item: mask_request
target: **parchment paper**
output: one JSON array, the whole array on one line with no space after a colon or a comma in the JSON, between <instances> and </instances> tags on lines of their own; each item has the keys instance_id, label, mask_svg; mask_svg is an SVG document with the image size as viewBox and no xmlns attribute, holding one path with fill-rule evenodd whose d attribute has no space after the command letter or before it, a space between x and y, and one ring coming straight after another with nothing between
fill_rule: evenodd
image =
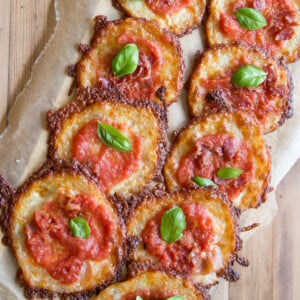
<instances>
[{"instance_id":1,"label":"parchment paper","mask_svg":"<svg viewBox=\"0 0 300 300\"><path fill-rule=\"evenodd\" d=\"M55 0L55 6L57 23L53 35L34 65L31 78L17 99L9 114L8 121L8 126L5 131L0 137L0 171L14 187L18 186L35 170L39 168L46 159L46 149L47 133L43 128L44 115L50 108L59 107L72 100L66 95L72 80L65 75L66 66L75 62L80 58L74 46L79 42L88 43L93 31L91 19L98 14L106 15L110 19L116 19L122 15L112 7L110 0ZM273 167L272 172L272 184L275 188L300 156L300 105L296 98L300 95L300 61L290 66L295 85L294 100L294 117L275 133L271 134L266 137L267 142L272 148ZM8 249L0 245L0 299L23 299L23 292L15 280L17 266L14 258ZM260 223L264 226L270 223L275 215L277 210L274 192L268 195L268 201L257 210L250 210L242 216L241 225L248 225L254 222ZM203 50L201 30L196 30L191 34L186 36L181 39L186 65L186 79L189 77L194 60L195 50ZM177 102L169 108L169 120L170 132L183 126L187 122L186 93L184 90ZM242 235L246 239L258 229Z\"/></svg>"}]
</instances>

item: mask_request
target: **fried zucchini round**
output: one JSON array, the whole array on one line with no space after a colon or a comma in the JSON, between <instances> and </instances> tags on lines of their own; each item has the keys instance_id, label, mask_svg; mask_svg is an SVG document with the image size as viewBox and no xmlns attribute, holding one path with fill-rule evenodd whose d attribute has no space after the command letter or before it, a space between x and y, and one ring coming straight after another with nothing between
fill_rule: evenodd
<instances>
[{"instance_id":1,"label":"fried zucchini round","mask_svg":"<svg viewBox=\"0 0 300 300\"><path fill-rule=\"evenodd\" d=\"M199 62L195 67L191 77L188 93L188 103L191 116L199 117L205 114L222 110L241 110L254 114L261 124L264 132L267 133L273 131L285 122L286 119L292 117L292 82L288 70L284 64L273 59L258 49L241 44L236 44L232 45L222 45L208 50L199 56ZM234 86L232 79L233 74L241 67L248 65L254 65L267 73L266 78L263 83L254 88L240 87Z\"/></svg>"},{"instance_id":2,"label":"fried zucchini round","mask_svg":"<svg viewBox=\"0 0 300 300\"><path fill-rule=\"evenodd\" d=\"M99 91L86 89L80 93L76 101L56 111L48 112L49 146L48 156L53 159L76 160L87 167L98 179L101 189L107 194L122 193L125 197L133 194L137 194L153 181L162 181L162 169L166 155L166 143L165 139L166 123L166 112L153 102L145 101L130 101ZM118 129L128 139L131 146L131 151L127 152L118 151L108 146L101 140L97 131L97 122L108 124Z\"/></svg>"},{"instance_id":3,"label":"fried zucchini round","mask_svg":"<svg viewBox=\"0 0 300 300\"><path fill-rule=\"evenodd\" d=\"M250 45L255 45L269 51L273 57L280 59L282 58L289 63L293 62L299 58L300 52L300 11L299 13L300 4L300 0L287 0L283 1L271 0L241 0L237 1L233 0L228 1L220 0L211 0L209 8L209 16L206 25L206 29L208 40L210 47L225 43L230 43L238 41L242 41ZM265 18L267 25L261 29L255 30L249 30L241 27L236 17L236 10L247 7L254 9L260 12Z\"/></svg>"},{"instance_id":4,"label":"fried zucchini round","mask_svg":"<svg viewBox=\"0 0 300 300\"><path fill-rule=\"evenodd\" d=\"M159 197L148 197L141 202L128 218L127 227L128 239L134 241L130 256L129 273L133 275L143 270L161 270L170 271L189 277L195 284L208 285L216 284L220 275L228 278L225 273L232 274L235 272L230 269L237 251L241 248L239 236L239 231L236 216L225 196L220 193L215 189L203 188L198 188L166 194ZM162 217L167 210L180 207L184 214L186 226L179 240L170 243L165 241L162 237L160 229ZM174 222L178 221L179 217Z\"/></svg>"},{"instance_id":5,"label":"fried zucchini round","mask_svg":"<svg viewBox=\"0 0 300 300\"><path fill-rule=\"evenodd\" d=\"M206 4L206 0L179 0L170 2L162 1L140 0L142 1L121 0L117 0L124 11L130 16L139 18L140 17L150 20L156 21L161 27L171 31L178 36L182 36L190 32L195 28L199 26L202 20L205 10Z\"/></svg>"},{"instance_id":6,"label":"fried zucchini round","mask_svg":"<svg viewBox=\"0 0 300 300\"><path fill-rule=\"evenodd\" d=\"M77 87L94 87L101 88L109 86L115 86L120 92L124 96L131 99L140 100L148 99L160 103L163 98L168 105L175 101L183 85L183 78L184 62L182 56L182 52L179 41L174 35L160 28L156 23L142 19L129 18L120 20L111 21L107 21L106 17L100 16L95 18L95 32L88 50L85 49L84 53L80 61L76 64L74 74ZM112 61L123 48L126 44L136 44L139 51L139 60L136 70L131 74L123 76L115 76L112 70Z\"/></svg>"},{"instance_id":7,"label":"fried zucchini round","mask_svg":"<svg viewBox=\"0 0 300 300\"><path fill-rule=\"evenodd\" d=\"M271 163L270 155L259 126L252 116L242 112L222 112L194 120L183 129L178 135L172 147L171 151L164 168L164 172L166 184L169 191L175 191L185 187L194 186L193 177L199 177L211 180L220 191L226 194L230 201L237 207L243 210L257 207L266 200L266 195L270 179ZM221 174L225 171L225 175Z\"/></svg>"},{"instance_id":8,"label":"fried zucchini round","mask_svg":"<svg viewBox=\"0 0 300 300\"><path fill-rule=\"evenodd\" d=\"M102 291L95 299L104 299L109 300L118 299L135 300L138 295L143 299L150 299L152 295L157 299L166 299L173 296L181 296L185 299L194 300L199 300L206 299L206 295L197 290L193 284L187 280L181 277L172 275L162 272L146 272L124 282L114 284Z\"/></svg>"},{"instance_id":9,"label":"fried zucchini round","mask_svg":"<svg viewBox=\"0 0 300 300\"><path fill-rule=\"evenodd\" d=\"M11 247L20 266L19 277L25 287L25 294L28 298L61 296L68 297L87 297L97 293L119 277L122 263L126 252L125 234L122 220L118 216L115 208L105 197L101 192L97 184L89 177L81 172L77 164L72 166L59 168L51 166L46 166L36 173L22 186L14 194L10 210L9 223L9 235ZM71 220L85 219L90 229L89 236L76 235L71 226ZM81 223L77 223L77 230L82 230Z\"/></svg>"}]
</instances>

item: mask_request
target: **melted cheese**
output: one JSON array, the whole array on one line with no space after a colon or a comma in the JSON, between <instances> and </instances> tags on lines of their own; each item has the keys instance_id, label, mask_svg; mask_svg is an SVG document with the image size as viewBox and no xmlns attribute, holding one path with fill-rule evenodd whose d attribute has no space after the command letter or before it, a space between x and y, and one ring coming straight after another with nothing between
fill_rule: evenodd
<instances>
[{"instance_id":1,"label":"melted cheese","mask_svg":"<svg viewBox=\"0 0 300 300\"><path fill-rule=\"evenodd\" d=\"M182 189L176 177L176 172L180 161L192 148L196 139L206 135L211 135L219 133L226 133L235 137L241 141L247 143L250 150L251 159L255 165L255 174L253 179L241 192L234 200L234 204L238 207L242 209L257 207L264 200L267 187L270 179L271 161L267 145L266 145L261 131L256 122L250 115L240 112L234 113L220 113L211 115L201 119L195 120L182 130L178 136L176 141L173 145L165 166L164 171L167 187L169 191L176 191Z\"/></svg>"},{"instance_id":2,"label":"melted cheese","mask_svg":"<svg viewBox=\"0 0 300 300\"><path fill-rule=\"evenodd\" d=\"M235 221L227 204L213 190L205 189L199 189L182 192L172 193L156 199L147 199L139 205L128 221L127 230L129 237L138 236L140 237L149 220L151 220L156 216L158 212L162 211L170 206L179 205L185 203L198 203L206 209L213 222L215 237L214 241L210 245L209 251L201 254L208 258L210 268L210 272L206 274L196 272L190 275L194 282L207 285L217 283L216 273L221 274L230 261L232 253L235 252L236 238L236 226ZM145 263L150 260L154 265L159 262L157 258L149 254L142 244L131 254L131 259L140 263Z\"/></svg>"},{"instance_id":3,"label":"melted cheese","mask_svg":"<svg viewBox=\"0 0 300 300\"><path fill-rule=\"evenodd\" d=\"M206 31L209 43L211 47L221 44L225 44L232 43L232 38L226 37L220 29L219 22L221 13L228 10L228 8L235 4L236 0L231 0L227 1L223 0L212 0L210 3L209 12L209 16L206 25ZM292 39L284 41L282 47L279 48L276 57L277 59L283 58L289 63L294 61L299 58L300 50L300 15L299 11L300 5L300 1L298 0L295 1L291 0L291 1L298 9L296 16L296 21L299 25L295 27L295 34Z\"/></svg>"},{"instance_id":4,"label":"melted cheese","mask_svg":"<svg viewBox=\"0 0 300 300\"><path fill-rule=\"evenodd\" d=\"M264 121L262 124L265 133L271 132L279 126L278 124L285 113L290 101L290 82L288 70L281 64L272 58L267 56L255 49L241 45L225 45L210 49L203 53L199 64L195 66L191 78L188 93L188 100L189 110L192 116L199 117L207 113L207 108L204 89L201 85L202 80L212 80L216 78L222 78L227 70L232 70L236 62L241 60L245 56L250 63L262 69L267 66L270 65L277 76L273 87L282 90L283 86L286 90L286 94L283 95L279 94L272 98L272 106L275 110L270 110L264 114ZM235 134L239 135L239 129L235 130Z\"/></svg>"},{"instance_id":5,"label":"melted cheese","mask_svg":"<svg viewBox=\"0 0 300 300\"><path fill-rule=\"evenodd\" d=\"M180 46L179 40L174 36L168 32L162 30L156 23L140 19L127 18L121 21L115 22L108 22L100 32L96 32L90 49L87 55L84 55L80 61L76 65L78 81L80 87L93 87L93 82L97 81L95 69L97 65L105 65L108 56L109 58L111 53L120 50L118 38L123 33L154 42L160 50L163 62L159 69L157 74L158 82L158 87L165 86L166 90L164 97L167 103L170 104L175 101L181 90L183 85L183 75L184 63ZM153 101L161 104L160 98L154 97ZM130 1L137 4L140 1Z\"/></svg>"},{"instance_id":6,"label":"melted cheese","mask_svg":"<svg viewBox=\"0 0 300 300\"><path fill-rule=\"evenodd\" d=\"M49 201L53 201L60 190L70 194L84 193L88 193L96 198L99 202L112 215L117 228L115 234L115 245L113 249L121 248L124 239L124 235L119 223L119 220L112 206L104 197L93 182L89 182L86 178L80 175L75 176L68 174L60 175L58 174L54 176L50 176L34 181L25 192L20 195L15 206L12 217L11 230L12 246L26 283L31 286L46 289L55 292L66 293L79 292L84 290L93 288L107 280L112 280L118 264L119 260L115 250L113 250L107 259L98 262L94 261L85 261L81 270L81 276L77 282L70 284L63 284L52 278L46 270L35 262L27 250L25 232L25 227L31 221L34 211L38 210L42 205Z\"/></svg>"},{"instance_id":7,"label":"melted cheese","mask_svg":"<svg viewBox=\"0 0 300 300\"><path fill-rule=\"evenodd\" d=\"M128 177L115 185L109 190L108 194L120 193L127 195L140 192L146 185L150 183L153 178L157 167L157 163L161 154L160 151L160 143L163 138L160 126L161 126L159 118L153 112L149 107L137 107L127 104L109 102L108 100L88 106L80 112L74 114L70 117L62 121L62 127L56 135L54 145L56 152L56 158L68 160L72 159L72 143L73 139L79 131L84 125L97 118L108 120L109 123L115 123L123 125L131 130L137 136L141 138L142 147L141 152L141 159L137 170Z\"/></svg>"},{"instance_id":8,"label":"melted cheese","mask_svg":"<svg viewBox=\"0 0 300 300\"><path fill-rule=\"evenodd\" d=\"M192 0L188 6L182 8L177 12L170 14L164 16L156 14L148 7L144 0L139 1L123 0L118 0L118 1L122 7L130 16L142 18L155 21L163 28L165 28L173 32L177 35L182 35L186 33L190 30L199 25L202 19L205 10L206 0Z\"/></svg>"},{"instance_id":9,"label":"melted cheese","mask_svg":"<svg viewBox=\"0 0 300 300\"><path fill-rule=\"evenodd\" d=\"M176 295L184 296L185 299L194 300L203 300L204 296L198 291L196 289L191 282L178 276L177 277L166 274L162 272L146 272L128 280L123 282L112 285L100 293L96 298L96 300L117 300L122 299L123 296L129 293L132 293L136 291L147 290L153 290L154 292L158 290L163 290L167 289Z\"/></svg>"}]
</instances>

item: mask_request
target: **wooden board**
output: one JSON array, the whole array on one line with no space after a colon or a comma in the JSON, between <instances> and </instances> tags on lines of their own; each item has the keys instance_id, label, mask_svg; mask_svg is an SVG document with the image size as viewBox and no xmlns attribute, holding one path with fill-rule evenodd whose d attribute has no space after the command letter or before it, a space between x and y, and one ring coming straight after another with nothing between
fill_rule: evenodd
<instances>
[{"instance_id":1,"label":"wooden board","mask_svg":"<svg viewBox=\"0 0 300 300\"><path fill-rule=\"evenodd\" d=\"M277 196L279 204L279 212L273 224L259 231L245 246L243 253L245 257L249 258L251 265L248 269L241 268L241 278L239 282L230 284L223 284L219 287L214 300L267 300L271 299L278 300L300 300L300 261L298 253L300 245L300 161L280 185L277 191ZM0 53L0 130L4 129L6 122L6 116L16 97L30 77L31 68L38 55L53 32L55 21L54 4L52 0L1 0L0 5L0 38L1 42ZM0 295L0 299L6 299L5 295Z\"/></svg>"}]
</instances>

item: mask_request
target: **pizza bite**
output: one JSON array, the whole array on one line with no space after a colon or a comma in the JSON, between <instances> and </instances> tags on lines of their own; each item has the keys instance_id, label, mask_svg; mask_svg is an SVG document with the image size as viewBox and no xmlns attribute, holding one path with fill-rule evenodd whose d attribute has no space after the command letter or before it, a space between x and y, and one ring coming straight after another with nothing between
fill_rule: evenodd
<instances>
[{"instance_id":1,"label":"pizza bite","mask_svg":"<svg viewBox=\"0 0 300 300\"><path fill-rule=\"evenodd\" d=\"M78 93L78 100L56 111L48 112L49 146L49 157L56 160L75 160L84 165L97 177L101 190L106 194L120 193L126 196L139 193L153 181L162 181L162 169L166 154L166 143L165 139L166 123L166 111L156 104L148 101L131 101L116 97L111 94L106 94L102 91L87 89ZM128 146L128 149L122 149L123 146ZM101 129L98 124L102 124Z\"/></svg>"},{"instance_id":2,"label":"pizza bite","mask_svg":"<svg viewBox=\"0 0 300 300\"><path fill-rule=\"evenodd\" d=\"M140 299L138 296L143 300L152 299L162 300L173 299L170 297L179 296L191 300L200 300L209 299L205 292L197 289L195 287L190 281L179 276L168 274L164 272L145 272L124 282L113 284L100 293L94 300L100 300L104 299L109 300L133 300Z\"/></svg>"},{"instance_id":3,"label":"pizza bite","mask_svg":"<svg viewBox=\"0 0 300 300\"><path fill-rule=\"evenodd\" d=\"M230 280L237 280L238 276L232 268L233 263L241 246L241 241L239 237L239 229L237 223L237 216L225 196L215 189L205 188L196 188L167 194L157 197L148 197L139 204L127 220L127 230L128 238L134 246L129 246L130 251L129 260L129 273L133 276L143 270L162 270L183 275L192 280L194 284L209 286L218 282L218 277L222 276Z\"/></svg>"},{"instance_id":4,"label":"pizza bite","mask_svg":"<svg viewBox=\"0 0 300 300\"><path fill-rule=\"evenodd\" d=\"M222 110L240 110L254 114L256 118L262 126L264 133L272 132L279 126L283 124L286 119L292 117L292 82L289 72L284 63L278 61L256 48L247 46L244 44L235 44L233 45L221 45L206 51L198 56L198 62L194 69L190 80L188 92L188 103L190 114L197 117L201 116L205 114ZM256 86L252 86L253 80Z\"/></svg>"},{"instance_id":5,"label":"pizza bite","mask_svg":"<svg viewBox=\"0 0 300 300\"><path fill-rule=\"evenodd\" d=\"M300 50L300 2L297 0L286 0L282 1L274 0L241 0L237 1L233 0L228 1L220 0L211 0L209 8L209 16L206 25L206 29L208 40L210 47L225 43L230 43L238 41L242 41L249 45L255 45L269 51L272 57L285 59L289 64L299 58Z\"/></svg>"},{"instance_id":6,"label":"pizza bite","mask_svg":"<svg viewBox=\"0 0 300 300\"><path fill-rule=\"evenodd\" d=\"M200 26L206 7L206 0L186 0L166 1L158 0L160 1L146 0L135 1L129 0L117 0L122 9L130 16L155 21L162 27L171 31L178 36L182 36L190 32L196 27Z\"/></svg>"},{"instance_id":7,"label":"pizza bite","mask_svg":"<svg viewBox=\"0 0 300 300\"><path fill-rule=\"evenodd\" d=\"M14 193L8 209L8 234L11 247L15 255L20 268L18 278L25 287L25 295L29 298L61 297L73 299L86 298L97 293L109 284L119 278L122 264L126 253L125 233L122 219L119 218L115 208L110 201L106 199L93 179L77 165L65 166L60 168L50 165L45 166L35 174L22 186Z\"/></svg>"},{"instance_id":8,"label":"pizza bite","mask_svg":"<svg viewBox=\"0 0 300 300\"><path fill-rule=\"evenodd\" d=\"M90 46L80 47L84 52L80 60L70 72L71 75L75 76L75 85L81 88L85 87L102 88L113 86L124 96L131 99L140 100L148 99L161 103L162 98L168 104L175 101L183 86L183 78L184 62L182 56L182 52L179 41L174 35L160 28L156 23L142 19L138 19L130 18L112 21L107 21L106 17L102 16L95 17L95 32Z\"/></svg>"},{"instance_id":9,"label":"pizza bite","mask_svg":"<svg viewBox=\"0 0 300 300\"><path fill-rule=\"evenodd\" d=\"M243 210L257 207L266 200L266 196L270 179L271 164L271 160L267 145L266 145L260 128L255 120L251 115L241 112L222 112L194 120L183 129L177 136L165 165L164 172L166 184L169 191L176 191L185 188L195 186L197 182L201 185L208 185L213 186L217 189L226 194L230 201L237 207Z\"/></svg>"}]
</instances>

